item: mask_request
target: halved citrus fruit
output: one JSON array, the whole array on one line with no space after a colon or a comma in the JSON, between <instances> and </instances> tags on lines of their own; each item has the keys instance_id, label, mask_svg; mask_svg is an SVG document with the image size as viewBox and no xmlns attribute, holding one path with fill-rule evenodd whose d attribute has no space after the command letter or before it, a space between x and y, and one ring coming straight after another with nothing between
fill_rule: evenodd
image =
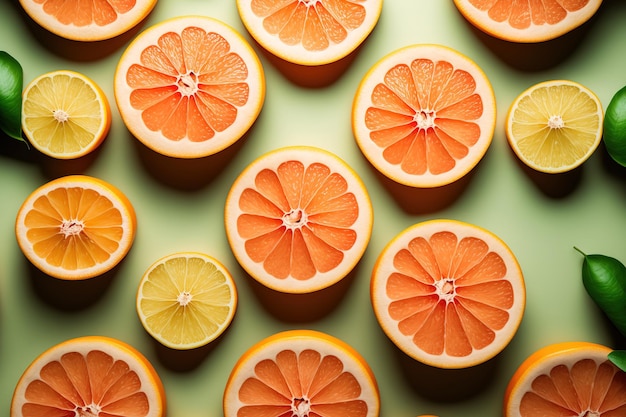
<instances>
[{"instance_id":1,"label":"halved citrus fruit","mask_svg":"<svg viewBox=\"0 0 626 417\"><path fill-rule=\"evenodd\" d=\"M588 342L560 342L543 347L532 354L521 364L512 377L506 389L504 399L504 417L536 417L591 416L614 417L626 415L626 374L608 360L607 356L612 350L605 346Z\"/></svg>"},{"instance_id":2,"label":"halved citrus fruit","mask_svg":"<svg viewBox=\"0 0 626 417\"><path fill-rule=\"evenodd\" d=\"M138 35L123 53L116 70L114 84L116 102L124 122L131 133L149 148L163 155L180 158L199 158L217 153L239 140L255 122L262 108L265 95L265 80L262 65L255 52L243 37L231 27L218 20L202 16L184 16L170 19L152 26Z\"/></svg>"},{"instance_id":3,"label":"halved citrus fruit","mask_svg":"<svg viewBox=\"0 0 626 417\"><path fill-rule=\"evenodd\" d=\"M356 141L364 155L376 169L389 178L404 185L423 188L443 186L456 181L474 168L483 157L491 143L495 128L496 116L495 96L491 85L484 72L469 58L450 48L438 45L420 44L405 47L395 51L378 61L363 78L355 94L352 112L352 126Z\"/></svg>"},{"instance_id":4,"label":"halved citrus fruit","mask_svg":"<svg viewBox=\"0 0 626 417\"><path fill-rule=\"evenodd\" d=\"M163 385L153 366L138 350L124 342L113 338L101 336L86 336L65 341L46 350L29 365L17 383L12 399L10 417L70 416L114 416L137 417L161 417L165 415L166 407L166 399Z\"/></svg>"},{"instance_id":5,"label":"halved citrus fruit","mask_svg":"<svg viewBox=\"0 0 626 417\"><path fill-rule=\"evenodd\" d=\"M526 292L522 271L511 249L493 233L474 225L454 220L430 220L413 225L399 234L384 248L374 266L371 282L371 299L376 318L386 335L407 355L425 364L440 368L466 368L483 363L500 353L514 337L521 322L525 308Z\"/></svg>"},{"instance_id":6,"label":"halved citrus fruit","mask_svg":"<svg viewBox=\"0 0 626 417\"><path fill-rule=\"evenodd\" d=\"M600 7L602 0L565 0L531 1L487 0L453 0L460 12L469 22L482 31L492 36L508 41L523 43L533 43L551 40L563 35L577 28L590 19Z\"/></svg>"},{"instance_id":7,"label":"halved citrus fruit","mask_svg":"<svg viewBox=\"0 0 626 417\"><path fill-rule=\"evenodd\" d=\"M292 63L309 66L318 66L335 62L347 56L359 47L374 29L379 19L382 9L383 0L317 0L313 1L289 0L276 1L272 0L237 0L237 6L240 18L250 34L262 47L277 57Z\"/></svg>"},{"instance_id":8,"label":"halved citrus fruit","mask_svg":"<svg viewBox=\"0 0 626 417\"><path fill-rule=\"evenodd\" d=\"M223 406L225 417L271 416L378 417L380 408L380 398L375 376L363 357L353 348L344 342L325 333L309 330L291 330L272 335L262 340L247 350L236 363L229 377L224 391Z\"/></svg>"},{"instance_id":9,"label":"halved citrus fruit","mask_svg":"<svg viewBox=\"0 0 626 417\"><path fill-rule=\"evenodd\" d=\"M152 11L158 0L102 0L98 1L70 0L20 0L20 4L29 16L38 24L47 30L59 36L76 41L98 41L110 39L126 32L140 23Z\"/></svg>"},{"instance_id":10,"label":"halved citrus fruit","mask_svg":"<svg viewBox=\"0 0 626 417\"><path fill-rule=\"evenodd\" d=\"M237 292L235 283L226 267L214 258L202 253L182 252L166 256L158 260L148 268L140 282L137 295L136 306L141 323L148 333L165 346L175 349L190 349L203 346L214 340L226 330L234 317L237 305Z\"/></svg>"},{"instance_id":11,"label":"halved citrus fruit","mask_svg":"<svg viewBox=\"0 0 626 417\"><path fill-rule=\"evenodd\" d=\"M315 147L296 146L282 148L266 153L250 164L235 180L227 197L225 207L225 228L232 251L243 268L255 279L267 287L286 293L308 293L328 287L345 277L361 258L369 242L373 223L373 211L367 190L357 174L342 160L334 154Z\"/></svg>"},{"instance_id":12,"label":"halved citrus fruit","mask_svg":"<svg viewBox=\"0 0 626 417\"><path fill-rule=\"evenodd\" d=\"M18 244L25 256L41 271L53 277L69 280L79 280L98 276L112 269L125 257L132 245L136 231L136 216L133 206L124 194L114 186L100 179L84 175L70 175L53 180L41 186L30 194L19 209L16 220L15 231Z\"/></svg>"},{"instance_id":13,"label":"halved citrus fruit","mask_svg":"<svg viewBox=\"0 0 626 417\"><path fill-rule=\"evenodd\" d=\"M536 84L524 91L514 100L509 109L506 120L506 136L511 147L521 161L535 170L546 173L563 173L578 167L590 157L600 144L603 130L603 107L598 97L591 90L576 82L568 80L551 80Z\"/></svg>"},{"instance_id":14,"label":"halved citrus fruit","mask_svg":"<svg viewBox=\"0 0 626 417\"><path fill-rule=\"evenodd\" d=\"M107 96L96 83L84 74L66 70L59 70L43 74L31 81L24 90L22 104L22 129L31 144L42 153L58 159L72 159L86 155L98 147L108 134L111 123L111 112Z\"/></svg>"}]
</instances>

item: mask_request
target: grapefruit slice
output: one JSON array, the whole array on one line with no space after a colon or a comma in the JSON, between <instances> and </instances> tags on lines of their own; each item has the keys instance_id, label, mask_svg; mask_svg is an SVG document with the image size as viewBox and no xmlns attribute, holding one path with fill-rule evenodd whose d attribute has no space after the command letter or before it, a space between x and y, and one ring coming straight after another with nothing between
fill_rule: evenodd
<instances>
[{"instance_id":1,"label":"grapefruit slice","mask_svg":"<svg viewBox=\"0 0 626 417\"><path fill-rule=\"evenodd\" d=\"M153 151L167 156L179 158L199 158L214 154L230 146L242 137L254 123L262 108L265 95L265 80L262 66L255 52L239 33L224 23L212 18L200 16L183 16L164 21L147 29L137 36L124 52L117 66L114 82L115 99L125 125L136 138Z\"/></svg>"},{"instance_id":2,"label":"grapefruit slice","mask_svg":"<svg viewBox=\"0 0 626 417\"><path fill-rule=\"evenodd\" d=\"M607 357L612 350L605 346L588 342L562 342L546 346L533 353L521 364L512 377L506 389L504 399L504 417L536 417L589 416L616 417L626 415L626 374L609 361Z\"/></svg>"},{"instance_id":3,"label":"grapefruit slice","mask_svg":"<svg viewBox=\"0 0 626 417\"><path fill-rule=\"evenodd\" d=\"M466 368L483 363L500 353L509 343L517 331L524 313L526 294L522 271L513 253L505 243L491 232L474 225L453 220L430 220L407 228L386 245L376 262L371 278L371 299L376 318L386 335L407 355L425 364L440 368Z\"/></svg>"},{"instance_id":4,"label":"grapefruit slice","mask_svg":"<svg viewBox=\"0 0 626 417\"><path fill-rule=\"evenodd\" d=\"M270 416L379 417L380 399L376 380L368 364L356 350L344 342L327 334L310 330L292 330L275 334L262 340L247 350L234 366L225 388L223 401L224 417Z\"/></svg>"},{"instance_id":5,"label":"grapefruit slice","mask_svg":"<svg viewBox=\"0 0 626 417\"><path fill-rule=\"evenodd\" d=\"M75 416L87 417L96 416L161 417L165 415L166 405L165 391L159 376L148 360L136 349L122 341L104 336L87 336L68 340L46 350L29 365L19 380L15 388L10 409L10 417Z\"/></svg>"},{"instance_id":6,"label":"grapefruit slice","mask_svg":"<svg viewBox=\"0 0 626 417\"><path fill-rule=\"evenodd\" d=\"M180 350L197 348L205 345L216 339L228 328L234 317L237 305L237 292L235 283L225 266L212 257L201 253L184 252L168 255L158 260L148 268L140 282L136 299L136 307L141 323L148 333L162 344L170 348Z\"/></svg>"},{"instance_id":7,"label":"grapefruit slice","mask_svg":"<svg viewBox=\"0 0 626 417\"><path fill-rule=\"evenodd\" d=\"M455 5L464 17L472 24L482 31L492 36L508 41L523 43L533 43L551 40L563 35L577 28L590 19L600 7L602 0L550 0L528 1L498 0L454 0Z\"/></svg>"},{"instance_id":8,"label":"grapefruit slice","mask_svg":"<svg viewBox=\"0 0 626 417\"><path fill-rule=\"evenodd\" d=\"M375 28L382 10L382 0L317 0L313 1L287 0L237 0L237 7L241 20L253 38L265 49L274 55L286 61L300 65L319 66L335 62L345 57L358 48Z\"/></svg>"},{"instance_id":9,"label":"grapefruit slice","mask_svg":"<svg viewBox=\"0 0 626 417\"><path fill-rule=\"evenodd\" d=\"M137 221L134 209L127 197L117 188L103 180L85 175L69 175L51 181L39 187L28 196L18 211L15 227L15 233L19 247L32 264L48 275L56 278L68 280L79 280L99 276L115 267L128 253L134 241Z\"/></svg>"},{"instance_id":10,"label":"grapefruit slice","mask_svg":"<svg viewBox=\"0 0 626 417\"><path fill-rule=\"evenodd\" d=\"M110 39L126 32L140 23L152 11L158 0L20 0L20 4L29 16L38 24L50 32L67 39L78 41L98 41Z\"/></svg>"},{"instance_id":11,"label":"grapefruit slice","mask_svg":"<svg viewBox=\"0 0 626 417\"><path fill-rule=\"evenodd\" d=\"M352 127L357 144L370 163L383 174L394 181L409 186L425 188L447 185L462 177L474 168L483 157L491 143L495 128L496 118L495 96L491 85L483 71L471 60L458 52L444 46L420 44L408 46L395 51L378 61L363 78L355 94L352 112Z\"/></svg>"},{"instance_id":12,"label":"grapefruit slice","mask_svg":"<svg viewBox=\"0 0 626 417\"><path fill-rule=\"evenodd\" d=\"M347 275L361 258L369 242L373 223L373 211L367 190L357 174L342 160L330 152L315 147L297 146L277 149L263 155L249 165L235 180L227 197L225 207L225 225L227 237L233 253L243 268L256 280L267 287L285 293L310 293L330 286Z\"/></svg>"}]
</instances>

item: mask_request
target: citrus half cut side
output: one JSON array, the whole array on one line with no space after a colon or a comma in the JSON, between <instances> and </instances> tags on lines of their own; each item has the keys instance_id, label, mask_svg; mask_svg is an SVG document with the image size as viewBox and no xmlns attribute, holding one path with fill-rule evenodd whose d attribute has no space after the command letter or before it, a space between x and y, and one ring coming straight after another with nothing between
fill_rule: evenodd
<instances>
[{"instance_id":1,"label":"citrus half cut side","mask_svg":"<svg viewBox=\"0 0 626 417\"><path fill-rule=\"evenodd\" d=\"M237 305L237 292L235 284L229 272L224 265L212 257L201 253L188 252L170 254L158 260L147 269L139 285L136 303L137 312L143 326L149 334L165 346L174 349L191 349L203 346L214 340L226 330L234 317Z\"/></svg>"},{"instance_id":2,"label":"citrus half cut side","mask_svg":"<svg viewBox=\"0 0 626 417\"><path fill-rule=\"evenodd\" d=\"M39 187L28 196L18 211L15 227L16 236L19 247L30 262L40 270L50 276L61 279L76 280L91 278L101 275L115 267L126 255L132 246L136 231L136 216L133 206L125 195L118 189L104 180L84 175L70 175L53 180Z\"/></svg>"},{"instance_id":3,"label":"citrus half cut side","mask_svg":"<svg viewBox=\"0 0 626 417\"><path fill-rule=\"evenodd\" d=\"M469 58L450 48L432 44L418 44L401 48L380 59L364 76L355 94L352 111L352 127L357 144L364 155L375 168L390 179L408 186L423 188L437 187L449 184L459 179L472 170L482 158L490 146L495 128L496 118L495 95L486 74Z\"/></svg>"},{"instance_id":4,"label":"citrus half cut side","mask_svg":"<svg viewBox=\"0 0 626 417\"><path fill-rule=\"evenodd\" d=\"M93 151L102 143L109 131L111 123L111 112L108 100L105 94L95 82L83 74L66 70L60 70L43 74L31 81L24 90L22 105L22 129L29 142L39 151L49 156L60 159L70 159L82 157Z\"/></svg>"},{"instance_id":5,"label":"citrus half cut side","mask_svg":"<svg viewBox=\"0 0 626 417\"><path fill-rule=\"evenodd\" d=\"M244 25L253 38L265 49L274 55L286 61L296 64L310 66L319 66L335 62L347 56L359 47L375 28L381 14L383 0L317 0L313 1L289 0L278 1L270 0L236 0L238 12Z\"/></svg>"},{"instance_id":6,"label":"citrus half cut side","mask_svg":"<svg viewBox=\"0 0 626 417\"><path fill-rule=\"evenodd\" d=\"M368 192L358 175L341 159L334 154L316 147L295 146L281 148L262 155L243 170L234 182L227 196L225 207L225 225L227 237L233 253L243 268L256 280L267 287L285 293L310 293L330 286L345 277L360 260L369 242L373 224L373 211Z\"/></svg>"},{"instance_id":7,"label":"citrus half cut side","mask_svg":"<svg viewBox=\"0 0 626 417\"><path fill-rule=\"evenodd\" d=\"M100 41L109 39L125 33L137 25L147 17L156 4L158 0L104 0L98 1L68 0L61 1L53 0L20 0L20 4L29 16L38 24L50 32L67 39L77 41Z\"/></svg>"},{"instance_id":8,"label":"citrus half cut side","mask_svg":"<svg viewBox=\"0 0 626 417\"><path fill-rule=\"evenodd\" d=\"M577 341L556 343L540 348L523 361L511 378L504 395L504 417L532 417L591 416L614 417L626 415L626 374L608 360L607 356L612 350L605 346L594 343Z\"/></svg>"},{"instance_id":9,"label":"citrus half cut side","mask_svg":"<svg viewBox=\"0 0 626 417\"><path fill-rule=\"evenodd\" d=\"M431 220L413 225L399 234L383 249L374 266L371 281L371 299L375 315L382 329L397 347L410 357L431 366L447 369L466 368L484 363L498 354L507 346L517 332L525 310L526 290L521 268L509 247L493 233L474 225L453 220Z\"/></svg>"},{"instance_id":10,"label":"citrus half cut side","mask_svg":"<svg viewBox=\"0 0 626 417\"><path fill-rule=\"evenodd\" d=\"M603 125L603 107L598 97L586 87L576 82L568 80L550 80L533 85L519 95L511 104L506 119L506 134L508 142L516 155L523 163L537 171L547 173L561 173L569 171L583 164L594 152L602 141Z\"/></svg>"},{"instance_id":11,"label":"citrus half cut side","mask_svg":"<svg viewBox=\"0 0 626 417\"><path fill-rule=\"evenodd\" d=\"M163 417L166 411L166 399L163 385L153 366L138 350L124 342L113 338L101 336L84 336L63 342L48 349L35 359L27 368L17 383L14 391L10 409L10 417L75 416Z\"/></svg>"},{"instance_id":12,"label":"citrus half cut side","mask_svg":"<svg viewBox=\"0 0 626 417\"><path fill-rule=\"evenodd\" d=\"M261 416L278 416L377 417L380 410L380 398L375 376L364 358L350 345L325 333L309 330L291 330L274 334L262 340L247 350L234 365L225 387L223 402L224 417Z\"/></svg>"},{"instance_id":13,"label":"citrus half cut side","mask_svg":"<svg viewBox=\"0 0 626 417\"><path fill-rule=\"evenodd\" d=\"M114 89L116 102L124 123L132 134L147 147L163 155L179 158L199 158L214 154L230 146L242 137L255 122L262 109L265 95L265 80L262 65L255 52L243 37L233 28L218 20L202 16L183 16L166 20L147 29L138 35L122 54L114 76Z\"/></svg>"},{"instance_id":14,"label":"citrus half cut side","mask_svg":"<svg viewBox=\"0 0 626 417\"><path fill-rule=\"evenodd\" d=\"M583 0L519 1L497 0L454 0L455 5L463 16L472 24L480 30L490 35L503 40L521 43L534 43L552 40L574 30L589 20L601 6L602 0Z\"/></svg>"}]
</instances>

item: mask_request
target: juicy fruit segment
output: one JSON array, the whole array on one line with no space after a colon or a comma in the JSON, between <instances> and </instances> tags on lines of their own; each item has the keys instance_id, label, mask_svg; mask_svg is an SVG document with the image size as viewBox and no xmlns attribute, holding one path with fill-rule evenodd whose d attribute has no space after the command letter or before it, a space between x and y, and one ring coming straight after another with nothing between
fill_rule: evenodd
<instances>
[{"instance_id":1,"label":"juicy fruit segment","mask_svg":"<svg viewBox=\"0 0 626 417\"><path fill-rule=\"evenodd\" d=\"M376 318L387 336L405 353L418 361L440 368L465 368L485 362L503 350L514 336L521 322L525 306L525 286L521 269L511 250L495 235L474 225L451 220L433 220L416 224L402 232L391 241L381 253L374 267L371 282L371 298Z\"/></svg>"},{"instance_id":2,"label":"juicy fruit segment","mask_svg":"<svg viewBox=\"0 0 626 417\"><path fill-rule=\"evenodd\" d=\"M587 160L597 148L602 138L603 116L603 107L597 96L587 88L575 82L567 80L553 80L536 84L521 93L511 105L506 120L506 133L509 144L520 160L530 167L538 171L548 173L560 173L569 171L579 166Z\"/></svg>"},{"instance_id":3,"label":"juicy fruit segment","mask_svg":"<svg viewBox=\"0 0 626 417\"><path fill-rule=\"evenodd\" d=\"M545 417L570 416L617 416L626 415L626 398L623 394L626 390L626 374L610 362L606 356L612 351L608 347L588 342L565 342L546 346L533 353L522 363L512 377L505 392L504 403L504 417L532 417L540 415Z\"/></svg>"},{"instance_id":4,"label":"juicy fruit segment","mask_svg":"<svg viewBox=\"0 0 626 417\"><path fill-rule=\"evenodd\" d=\"M300 293L316 291L334 284L351 271L363 254L371 236L373 215L368 193L357 174L343 161L333 154L314 147L286 147L268 153L260 157L246 168L235 181L227 197L225 208L225 225L229 243L238 261L251 276L267 287L286 293Z\"/></svg>"},{"instance_id":5,"label":"juicy fruit segment","mask_svg":"<svg viewBox=\"0 0 626 417\"><path fill-rule=\"evenodd\" d=\"M77 158L86 155L98 147L109 132L111 121L111 111L105 94L95 82L83 74L65 70L60 70L44 74L31 81L24 91L22 105L22 129L31 144L41 152L54 158L65 159Z\"/></svg>"},{"instance_id":6,"label":"juicy fruit segment","mask_svg":"<svg viewBox=\"0 0 626 417\"><path fill-rule=\"evenodd\" d=\"M158 341L168 347L176 349L192 349L208 344L222 334L230 324L235 314L237 303L237 293L235 284L228 270L217 260L207 255L199 253L176 253L158 260L145 273L139 285L137 297L137 311L143 327Z\"/></svg>"},{"instance_id":7,"label":"juicy fruit segment","mask_svg":"<svg viewBox=\"0 0 626 417\"><path fill-rule=\"evenodd\" d=\"M607 151L613 160L623 166L626 166L626 87L622 87L611 99L606 109L603 126L603 141Z\"/></svg>"},{"instance_id":8,"label":"juicy fruit segment","mask_svg":"<svg viewBox=\"0 0 626 417\"><path fill-rule=\"evenodd\" d=\"M115 339L99 336L89 336L68 340L48 349L32 362L22 375L16 386L12 399L10 417L68 416L94 416L161 417L165 415L166 401L163 385L157 373L147 359L138 351L130 345Z\"/></svg>"},{"instance_id":9,"label":"juicy fruit segment","mask_svg":"<svg viewBox=\"0 0 626 417\"><path fill-rule=\"evenodd\" d=\"M411 45L391 53L374 65L362 80L355 95L352 112L352 126L356 141L363 154L376 169L393 180L405 185L417 187L435 187L452 183L466 174L482 159L492 140L496 119L495 98L491 84L480 68L468 58L449 48L437 45Z\"/></svg>"},{"instance_id":10,"label":"juicy fruit segment","mask_svg":"<svg viewBox=\"0 0 626 417\"><path fill-rule=\"evenodd\" d=\"M72 175L53 180L43 185L29 195L18 211L15 228L17 241L24 255L41 271L56 278L71 280L77 280L91 278L107 272L120 262L131 248L136 230L136 215L130 202L117 188L102 180L82 175Z\"/></svg>"},{"instance_id":11,"label":"juicy fruit segment","mask_svg":"<svg viewBox=\"0 0 626 417\"><path fill-rule=\"evenodd\" d=\"M586 0L526 1L476 0L454 0L455 4L463 16L471 23L479 29L495 37L512 42L529 43L548 41L563 35L577 28L590 19L600 7L602 0Z\"/></svg>"},{"instance_id":12,"label":"juicy fruit segment","mask_svg":"<svg viewBox=\"0 0 626 417\"><path fill-rule=\"evenodd\" d=\"M343 341L321 332L306 330L293 330L275 334L257 343L244 353L235 365L225 387L223 405L225 417L284 415L295 416L322 415L326 417L373 417L379 415L380 401L377 383L371 370L361 355Z\"/></svg>"},{"instance_id":13,"label":"juicy fruit segment","mask_svg":"<svg viewBox=\"0 0 626 417\"><path fill-rule=\"evenodd\" d=\"M284 60L297 64L314 66L327 64L337 61L353 52L368 36L377 24L382 8L382 0L319 0L313 1L287 0L278 2L271 0L237 0L238 12L246 28L259 44L273 54Z\"/></svg>"},{"instance_id":14,"label":"juicy fruit segment","mask_svg":"<svg viewBox=\"0 0 626 417\"><path fill-rule=\"evenodd\" d=\"M169 156L181 158L196 158L211 155L224 149L242 137L255 121L262 108L265 94L265 80L261 63L250 45L231 27L215 19L199 16L185 16L171 19L155 25L141 33L129 46L121 57L115 76L115 95L117 104L124 122L133 135L148 147L157 152Z\"/></svg>"},{"instance_id":15,"label":"juicy fruit segment","mask_svg":"<svg viewBox=\"0 0 626 417\"><path fill-rule=\"evenodd\" d=\"M61 2L54 0L20 0L20 4L29 16L37 23L49 31L59 36L76 41L99 41L112 38L126 32L141 22L152 10L158 0L103 0L99 1L65 0Z\"/></svg>"}]
</instances>

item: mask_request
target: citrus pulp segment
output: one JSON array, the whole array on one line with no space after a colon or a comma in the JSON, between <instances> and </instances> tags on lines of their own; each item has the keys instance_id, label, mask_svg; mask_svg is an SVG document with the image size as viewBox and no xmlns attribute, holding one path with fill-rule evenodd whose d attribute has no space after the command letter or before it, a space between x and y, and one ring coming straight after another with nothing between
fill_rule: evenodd
<instances>
[{"instance_id":1,"label":"citrus pulp segment","mask_svg":"<svg viewBox=\"0 0 626 417\"><path fill-rule=\"evenodd\" d=\"M64 38L76 41L98 41L110 39L128 31L140 23L152 11L158 0L129 0L125 1L111 0L94 1L70 0L65 0L61 2L54 0L20 0L20 4L29 16L38 24L49 31Z\"/></svg>"},{"instance_id":2,"label":"citrus pulp segment","mask_svg":"<svg viewBox=\"0 0 626 417\"><path fill-rule=\"evenodd\" d=\"M24 90L22 104L22 129L30 144L44 154L59 159L71 159L81 157L91 152L99 146L108 134L111 123L111 111L107 97L100 87L91 79L83 74L67 70L59 70L43 74L31 81Z\"/></svg>"},{"instance_id":3,"label":"citrus pulp segment","mask_svg":"<svg viewBox=\"0 0 626 417\"><path fill-rule=\"evenodd\" d=\"M523 361L511 378L504 395L504 417L531 417L592 416L615 417L626 415L626 374L608 360L607 356L612 350L605 346L588 342L560 342L540 348Z\"/></svg>"},{"instance_id":4,"label":"citrus pulp segment","mask_svg":"<svg viewBox=\"0 0 626 417\"><path fill-rule=\"evenodd\" d=\"M382 9L383 0L285 0L281 1L265 0L237 0L238 13L244 25L253 38L265 49L274 55L286 61L296 64L310 66L319 66L335 62L347 56L359 47L374 29L379 19Z\"/></svg>"},{"instance_id":5,"label":"citrus pulp segment","mask_svg":"<svg viewBox=\"0 0 626 417\"><path fill-rule=\"evenodd\" d=\"M569 171L581 165L591 156L601 142L603 129L603 106L595 93L579 83L568 80L550 80L533 85L519 95L512 103L507 114L505 131L509 144L519 159L528 166L540 172L549 173L561 173Z\"/></svg>"},{"instance_id":6,"label":"citrus pulp segment","mask_svg":"<svg viewBox=\"0 0 626 417\"><path fill-rule=\"evenodd\" d=\"M368 192L358 175L342 160L334 154L316 147L294 146L277 149L262 155L241 172L230 189L225 206L225 227L230 246L239 263L252 277L267 287L285 293L310 293L330 286L345 277L361 258L369 242L373 224L373 211Z\"/></svg>"},{"instance_id":7,"label":"citrus pulp segment","mask_svg":"<svg viewBox=\"0 0 626 417\"><path fill-rule=\"evenodd\" d=\"M495 128L496 116L495 95L486 74L469 58L452 49L440 45L416 44L399 49L382 58L364 76L355 94L352 111L352 127L357 144L364 155L375 168L394 181L409 186L425 188L447 185L462 177L474 168L482 158L490 146Z\"/></svg>"},{"instance_id":8,"label":"citrus pulp segment","mask_svg":"<svg viewBox=\"0 0 626 417\"><path fill-rule=\"evenodd\" d=\"M242 355L233 368L225 387L223 401L224 417L265 416L286 416L301 417L317 415L328 417L378 417L380 408L380 398L375 376L365 360L354 348L342 341L325 333L309 330L291 330L274 334L253 345Z\"/></svg>"},{"instance_id":9,"label":"citrus pulp segment","mask_svg":"<svg viewBox=\"0 0 626 417\"><path fill-rule=\"evenodd\" d=\"M237 292L235 283L226 267L214 258L202 253L185 252L171 254L160 259L148 268L141 280L137 294L136 307L141 323L148 333L165 346L175 349L190 349L203 346L214 340L226 330L234 317L237 305Z\"/></svg>"},{"instance_id":10,"label":"citrus pulp segment","mask_svg":"<svg viewBox=\"0 0 626 417\"><path fill-rule=\"evenodd\" d=\"M525 308L526 292L522 271L513 253L505 243L491 232L474 225L453 220L430 220L413 225L396 236L383 250L376 261L371 278L371 299L375 315L382 329L398 348L411 357L425 364L440 368L466 368L483 363L500 353L513 338L521 322Z\"/></svg>"},{"instance_id":11,"label":"citrus pulp segment","mask_svg":"<svg viewBox=\"0 0 626 417\"><path fill-rule=\"evenodd\" d=\"M17 383L14 391L10 409L10 417L73 416L93 416L164 417L166 410L166 400L164 388L158 375L151 363L135 348L119 340L102 336L84 336L60 343L48 349L35 359L26 369Z\"/></svg>"},{"instance_id":12,"label":"citrus pulp segment","mask_svg":"<svg viewBox=\"0 0 626 417\"><path fill-rule=\"evenodd\" d=\"M55 179L39 187L28 196L18 211L15 227L16 236L19 247L32 264L46 274L59 279L78 280L90 278L101 275L115 267L126 255L132 246L136 231L136 215L132 204L120 190L103 180L84 175L71 175Z\"/></svg>"},{"instance_id":13,"label":"citrus pulp segment","mask_svg":"<svg viewBox=\"0 0 626 417\"><path fill-rule=\"evenodd\" d=\"M601 6L602 0L587 0L521 1L493 0L454 0L455 5L463 16L472 24L480 30L494 37L508 41L522 43L533 43L547 41L557 38L577 28L590 19Z\"/></svg>"},{"instance_id":14,"label":"citrus pulp segment","mask_svg":"<svg viewBox=\"0 0 626 417\"><path fill-rule=\"evenodd\" d=\"M265 96L265 80L262 65L255 52L243 37L233 28L218 20L202 16L182 16L161 22L140 33L127 48L120 59L114 76L114 87L116 103L125 124L131 133L147 147L163 155L179 158L197 158L212 155L230 146L242 137L255 122L262 109Z\"/></svg>"}]
</instances>

